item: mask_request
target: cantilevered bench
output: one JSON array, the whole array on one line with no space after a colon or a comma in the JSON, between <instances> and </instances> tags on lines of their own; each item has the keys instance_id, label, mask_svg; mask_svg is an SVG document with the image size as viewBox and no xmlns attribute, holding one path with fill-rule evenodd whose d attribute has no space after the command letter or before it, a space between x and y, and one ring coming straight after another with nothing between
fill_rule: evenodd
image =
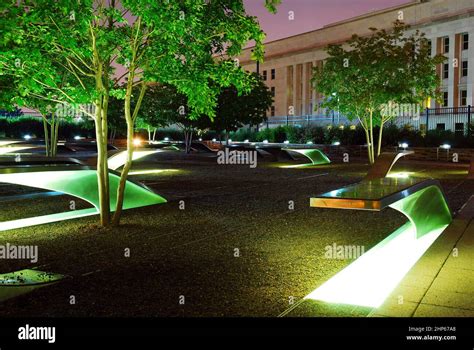
<instances>
[{"instance_id":1,"label":"cantilevered bench","mask_svg":"<svg viewBox=\"0 0 474 350\"><path fill-rule=\"evenodd\" d=\"M310 199L310 206L318 208L329 208L359 210L380 211L386 208L390 207L399 211L407 217L416 230L416 237L419 238L437 228L451 223L451 212L449 208L439 181L431 179L409 179L384 178L365 181L319 195Z\"/></svg>"},{"instance_id":2,"label":"cantilevered bench","mask_svg":"<svg viewBox=\"0 0 474 350\"><path fill-rule=\"evenodd\" d=\"M377 158L374 163L369 170L365 178L367 180L371 180L376 179L385 178L388 174L397 161L401 158L415 153L412 151L405 151L403 152L385 152L380 154Z\"/></svg>"},{"instance_id":3,"label":"cantilevered bench","mask_svg":"<svg viewBox=\"0 0 474 350\"><path fill-rule=\"evenodd\" d=\"M438 181L431 179L421 180L412 179L382 178L383 179L370 180L331 191L311 198L310 205L316 208L330 208L352 210L381 211L389 207L401 212L408 218L407 222L361 256L305 297L304 299L371 307L379 307L396 287L410 269L452 221L452 216L441 187ZM354 231L353 234L358 236L364 233Z\"/></svg>"},{"instance_id":4,"label":"cantilevered bench","mask_svg":"<svg viewBox=\"0 0 474 350\"><path fill-rule=\"evenodd\" d=\"M97 174L96 169L91 167L70 165L69 166L55 165L53 166L32 166L5 168L0 168L0 182L13 184L59 192L79 198L92 204L93 208L78 210L30 218L4 222L0 222L0 231L43 224L99 214L99 200ZM144 185L127 179L123 206L124 210L158 204L167 202L164 198L156 194ZM109 175L110 201L112 212L116 207L116 194L120 179L120 175L110 169Z\"/></svg>"},{"instance_id":5,"label":"cantilevered bench","mask_svg":"<svg viewBox=\"0 0 474 350\"><path fill-rule=\"evenodd\" d=\"M42 155L28 156L20 156L21 157L4 156L0 156L0 167L22 166L31 165L73 165L96 166L97 160L97 156L80 158L59 156L53 157L47 157ZM125 164L127 153L126 151L110 150L108 153L108 168L115 171ZM133 160L137 160L156 153L161 152L158 150L135 150L133 154Z\"/></svg>"},{"instance_id":6,"label":"cantilevered bench","mask_svg":"<svg viewBox=\"0 0 474 350\"><path fill-rule=\"evenodd\" d=\"M298 160L298 158L303 157L309 159L311 163L306 165L321 165L330 163L329 159L321 150L313 148L307 148L297 149L271 145L269 146L258 146L258 149L267 152L273 156L274 161L285 160Z\"/></svg>"}]
</instances>

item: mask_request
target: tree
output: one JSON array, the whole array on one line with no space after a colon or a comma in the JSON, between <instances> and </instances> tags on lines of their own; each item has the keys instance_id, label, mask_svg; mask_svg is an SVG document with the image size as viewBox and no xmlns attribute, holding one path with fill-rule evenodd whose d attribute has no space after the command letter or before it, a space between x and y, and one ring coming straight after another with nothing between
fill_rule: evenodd
<instances>
[{"instance_id":1,"label":"tree","mask_svg":"<svg viewBox=\"0 0 474 350\"><path fill-rule=\"evenodd\" d=\"M256 42L252 57L259 60L263 55L263 41L265 36L254 17L247 15L242 0L222 0L199 2L189 0L170 2L151 2L147 0L122 0L122 5L129 10L134 19L133 23L125 28L124 38L117 53L117 62L127 67L125 88L114 95L124 99L124 114L127 125L127 155L125 164L122 169L117 195L117 206L113 219L113 224L118 224L120 219L127 176L132 164L134 145L133 140L135 125L148 83L169 84L175 86L178 92L184 94L187 98L191 113L187 117L196 119L203 115L214 116L218 93L221 88L233 85L240 91L248 91L252 80L232 58L240 54L245 44L252 40ZM140 91L132 109L132 97L135 86L140 86ZM267 0L268 9L274 9L275 0Z\"/></svg>"},{"instance_id":2,"label":"tree","mask_svg":"<svg viewBox=\"0 0 474 350\"><path fill-rule=\"evenodd\" d=\"M327 48L328 57L322 67L316 67L314 71L313 82L316 89L325 95L323 106L333 109L337 109L351 120L358 119L365 132L368 148L368 157L371 164L379 154L381 150L383 127L388 121L397 116L393 111L402 105L411 105L413 110L417 110L428 99L433 97L439 99L440 80L436 73L436 66L445 60L444 56L438 56L432 57L429 44L424 34L417 31L408 36L405 32L409 27L398 20L390 31L371 28L371 35L364 37L354 35L347 44L350 48L344 49L342 45L332 45ZM375 150L374 131L374 126L379 126L378 144Z\"/></svg>"},{"instance_id":3,"label":"tree","mask_svg":"<svg viewBox=\"0 0 474 350\"><path fill-rule=\"evenodd\" d=\"M260 77L255 74L255 82L249 92L239 94L239 91L233 86L223 89L218 98L216 116L209 126L212 129L221 132L225 132L227 141L229 132L235 131L246 125L257 125L267 119L266 114L273 103L273 98L271 92Z\"/></svg>"},{"instance_id":4,"label":"tree","mask_svg":"<svg viewBox=\"0 0 474 350\"><path fill-rule=\"evenodd\" d=\"M22 94L58 103L72 103L78 105L82 112L94 120L98 150L97 173L101 224L106 227L110 222L110 195L107 156L108 124L107 119L110 95L124 100L124 114L127 124L127 161L122 171L113 222L118 225L121 212L126 181L133 154L133 130L148 82L167 83L176 87L179 92L186 95L194 113L188 116L195 119L204 114L213 116L219 89L234 84L240 92L247 90L250 82L242 70L231 58L239 54L248 41L255 40L253 59L262 60L264 34L259 27L256 18L246 15L242 0L218 0L210 2L201 2L192 0L168 1L123 0L120 4L114 0L55 0L11 0L0 3L2 18L0 25L0 73L15 78ZM56 67L62 67L75 78L74 82L60 86L61 76L56 75ZM114 75L116 64L126 67L125 73L118 77ZM272 12L280 0L265 0L267 6ZM132 97L135 86L140 87L136 102L132 110ZM122 89L119 85L124 76L127 82ZM86 104L93 104L93 109L85 108Z\"/></svg>"}]
</instances>

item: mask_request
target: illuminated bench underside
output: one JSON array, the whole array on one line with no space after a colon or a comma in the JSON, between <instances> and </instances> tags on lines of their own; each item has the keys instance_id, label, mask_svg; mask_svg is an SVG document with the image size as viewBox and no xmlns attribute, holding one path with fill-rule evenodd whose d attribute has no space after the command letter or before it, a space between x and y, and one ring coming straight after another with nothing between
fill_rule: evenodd
<instances>
[{"instance_id":1,"label":"illuminated bench underside","mask_svg":"<svg viewBox=\"0 0 474 350\"><path fill-rule=\"evenodd\" d=\"M377 158L375 162L371 167L366 175L365 180L373 180L386 177L392 168L398 160L405 156L411 155L415 153L412 151L406 151L397 153L391 152L385 152L380 154Z\"/></svg>"},{"instance_id":2,"label":"illuminated bench underside","mask_svg":"<svg viewBox=\"0 0 474 350\"><path fill-rule=\"evenodd\" d=\"M372 307L379 307L411 268L451 222L451 213L438 181L432 180L417 181L412 179L400 179L387 178L365 182L327 193L311 199L311 207L351 209L379 211L387 207L395 209L404 214L410 220L385 239L304 298L335 303L348 304Z\"/></svg>"},{"instance_id":3,"label":"illuminated bench underside","mask_svg":"<svg viewBox=\"0 0 474 350\"><path fill-rule=\"evenodd\" d=\"M296 153L300 154L304 156L310 160L312 165L316 165L329 164L330 162L329 158L320 150L318 149L282 149L290 153Z\"/></svg>"},{"instance_id":4,"label":"illuminated bench underside","mask_svg":"<svg viewBox=\"0 0 474 350\"><path fill-rule=\"evenodd\" d=\"M41 271L30 269L26 269L18 271L0 274L0 302L32 291L32 290L59 282L61 280L65 277L64 275Z\"/></svg>"},{"instance_id":5,"label":"illuminated bench underside","mask_svg":"<svg viewBox=\"0 0 474 350\"><path fill-rule=\"evenodd\" d=\"M55 166L53 167L21 167L0 169L0 182L26 186L64 193L84 200L93 205L93 208L79 210L4 222L0 222L0 231L60 221L99 214L99 201L97 175L96 169L80 166ZM163 198L142 185L127 180L123 206L123 210L159 204L167 201ZM114 173L109 173L110 187L110 202L113 212L116 207L116 193L119 183L120 177Z\"/></svg>"},{"instance_id":6,"label":"illuminated bench underside","mask_svg":"<svg viewBox=\"0 0 474 350\"><path fill-rule=\"evenodd\" d=\"M16 166L27 165L66 164L73 164L91 166L96 166L97 158L95 157L84 160L77 158L60 156L54 157L50 157L38 155L31 156L31 155L24 156L20 154L16 160L12 157L6 157L4 161L0 159L0 165L4 164L8 166L12 165ZM108 168L112 170L117 170L125 164L127 155L127 151L119 151L121 152L111 154L108 159ZM133 152L132 161L137 160L153 154L161 152L160 150L137 150ZM2 155L2 148L0 148L0 155ZM10 150L16 147L8 147ZM12 155L13 151L9 153Z\"/></svg>"}]
</instances>

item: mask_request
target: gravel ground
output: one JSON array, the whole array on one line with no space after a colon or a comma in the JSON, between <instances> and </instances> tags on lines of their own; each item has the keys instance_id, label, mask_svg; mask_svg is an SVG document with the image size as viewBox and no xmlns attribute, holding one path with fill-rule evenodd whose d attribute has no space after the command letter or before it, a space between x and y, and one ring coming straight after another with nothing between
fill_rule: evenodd
<instances>
[{"instance_id":1,"label":"gravel ground","mask_svg":"<svg viewBox=\"0 0 474 350\"><path fill-rule=\"evenodd\" d=\"M351 262L324 258L325 247L334 243L341 245L361 245L368 250L407 220L401 214L391 209L378 213L309 208L309 196L360 181L368 167L363 162L288 169L281 169L274 163L260 163L256 170L245 166L217 165L215 160L204 154L187 156L177 152L165 152L135 164L134 169L177 169L181 171L133 176L169 200L167 204L126 211L120 228L102 229L96 226L97 217L93 217L5 232L0 232L0 244L39 245L39 259L37 264L15 260L1 260L0 267L2 273L31 268L65 274L69 277L61 282L3 302L0 311L2 317L61 316L179 317L186 316L277 316L290 306L290 302L299 300ZM474 192L474 184L463 181L468 167L449 167L433 163L415 163L404 161L393 171L412 171L414 176L440 178L453 211L458 210ZM64 210L70 198L52 197L18 202L0 202L0 220ZM0 195L26 193L14 186L0 185ZM363 315L365 311L343 308L341 315ZM294 201L294 210L289 210L289 201ZM70 296L75 296L76 303L71 305ZM184 201L184 210L179 209L180 201ZM130 257L125 256L125 249L130 249Z\"/></svg>"}]
</instances>

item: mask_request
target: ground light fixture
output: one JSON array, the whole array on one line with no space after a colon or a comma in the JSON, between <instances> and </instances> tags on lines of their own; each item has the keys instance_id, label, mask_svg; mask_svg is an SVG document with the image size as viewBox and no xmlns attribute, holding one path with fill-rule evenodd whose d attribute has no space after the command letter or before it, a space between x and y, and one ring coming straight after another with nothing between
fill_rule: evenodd
<instances>
[{"instance_id":1,"label":"ground light fixture","mask_svg":"<svg viewBox=\"0 0 474 350\"><path fill-rule=\"evenodd\" d=\"M449 144L444 144L439 147L447 150L451 149L451 145Z\"/></svg>"},{"instance_id":2,"label":"ground light fixture","mask_svg":"<svg viewBox=\"0 0 474 350\"><path fill-rule=\"evenodd\" d=\"M26 136L25 134L23 138L26 140L29 140L33 137L31 135L27 134Z\"/></svg>"},{"instance_id":3,"label":"ground light fixture","mask_svg":"<svg viewBox=\"0 0 474 350\"><path fill-rule=\"evenodd\" d=\"M166 141L169 141L169 137L166 137L165 136L164 141L168 142Z\"/></svg>"},{"instance_id":4,"label":"ground light fixture","mask_svg":"<svg viewBox=\"0 0 474 350\"><path fill-rule=\"evenodd\" d=\"M243 141L245 142L243 143L247 143L251 142L247 139Z\"/></svg>"},{"instance_id":5,"label":"ground light fixture","mask_svg":"<svg viewBox=\"0 0 474 350\"><path fill-rule=\"evenodd\" d=\"M336 141L331 144L334 146L340 146L341 143L338 141Z\"/></svg>"},{"instance_id":6,"label":"ground light fixture","mask_svg":"<svg viewBox=\"0 0 474 350\"><path fill-rule=\"evenodd\" d=\"M213 137L212 142L216 142L217 141L215 137L214 139Z\"/></svg>"},{"instance_id":7,"label":"ground light fixture","mask_svg":"<svg viewBox=\"0 0 474 350\"><path fill-rule=\"evenodd\" d=\"M311 145L314 143L311 141L309 141L305 144Z\"/></svg>"},{"instance_id":8,"label":"ground light fixture","mask_svg":"<svg viewBox=\"0 0 474 350\"><path fill-rule=\"evenodd\" d=\"M285 139L284 144L289 144L290 143L287 139L286 141Z\"/></svg>"},{"instance_id":9,"label":"ground light fixture","mask_svg":"<svg viewBox=\"0 0 474 350\"><path fill-rule=\"evenodd\" d=\"M407 144L409 143L404 142L402 143L400 143L399 146L400 147L404 149L405 150L407 149L409 145Z\"/></svg>"},{"instance_id":10,"label":"ground light fixture","mask_svg":"<svg viewBox=\"0 0 474 350\"><path fill-rule=\"evenodd\" d=\"M78 140L82 139L82 137L77 135L78 136L74 136L74 140Z\"/></svg>"},{"instance_id":11,"label":"ground light fixture","mask_svg":"<svg viewBox=\"0 0 474 350\"><path fill-rule=\"evenodd\" d=\"M263 140L263 141L264 144L268 144L270 142L267 140Z\"/></svg>"},{"instance_id":12,"label":"ground light fixture","mask_svg":"<svg viewBox=\"0 0 474 350\"><path fill-rule=\"evenodd\" d=\"M139 146L142 144L142 140L138 138L135 138L133 141L134 146L138 147Z\"/></svg>"}]
</instances>

